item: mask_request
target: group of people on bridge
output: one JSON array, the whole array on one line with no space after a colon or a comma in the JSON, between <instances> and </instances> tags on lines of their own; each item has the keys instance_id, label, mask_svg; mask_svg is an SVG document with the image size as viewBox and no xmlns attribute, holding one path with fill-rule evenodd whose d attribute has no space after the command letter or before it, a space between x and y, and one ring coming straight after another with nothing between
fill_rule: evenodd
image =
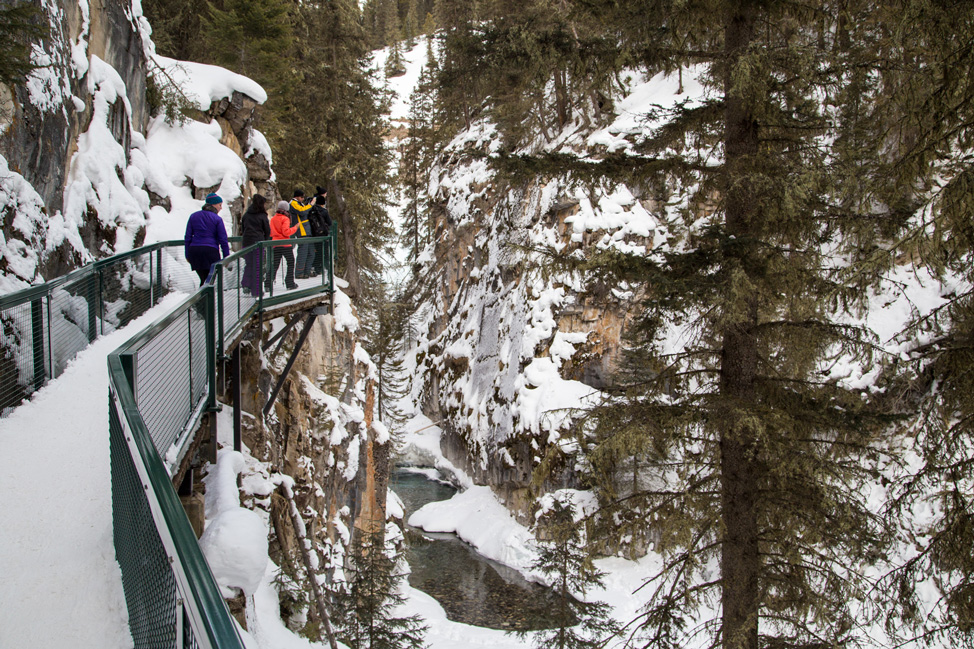
<instances>
[{"instance_id":1,"label":"group of people on bridge","mask_svg":"<svg viewBox=\"0 0 974 649\"><path fill-rule=\"evenodd\" d=\"M328 236L332 223L327 207L327 190L318 185L314 197L306 198L302 189L295 189L291 202L282 200L277 203L275 213L268 219L267 200L262 194L255 194L240 220L242 246L246 248L263 241L281 241L299 238ZM258 247L248 253L241 283L245 292L252 295L259 295L262 285L269 292L282 262L285 261L285 287L289 290L297 288L296 280L319 276L323 271L325 247L319 242L299 245L296 259L290 243L273 246L272 260L267 261L265 278L260 278L261 258L265 248ZM224 200L215 193L208 194L201 209L191 214L187 223L184 242L186 259L200 278L201 286L207 279L214 264L230 255L228 239L223 220L219 215Z\"/></svg>"}]
</instances>

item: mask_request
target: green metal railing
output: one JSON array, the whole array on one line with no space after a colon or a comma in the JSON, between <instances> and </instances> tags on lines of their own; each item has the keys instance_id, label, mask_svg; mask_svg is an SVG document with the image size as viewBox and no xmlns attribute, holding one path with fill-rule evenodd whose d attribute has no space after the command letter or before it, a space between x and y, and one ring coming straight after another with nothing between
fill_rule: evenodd
<instances>
[{"instance_id":1,"label":"green metal railing","mask_svg":"<svg viewBox=\"0 0 974 649\"><path fill-rule=\"evenodd\" d=\"M215 382L214 287L205 285L195 295L109 356L110 432L114 544L120 568L135 647L168 648L193 647L243 649L243 645L171 482L172 470L179 462L202 411L215 405L213 386Z\"/></svg>"},{"instance_id":2,"label":"green metal railing","mask_svg":"<svg viewBox=\"0 0 974 649\"><path fill-rule=\"evenodd\" d=\"M48 381L60 375L71 360L97 337L123 326L149 309L163 296L173 290L192 291L197 283L182 258L182 242L161 242L96 262L47 283L0 297L0 416L5 415Z\"/></svg>"},{"instance_id":3,"label":"green metal railing","mask_svg":"<svg viewBox=\"0 0 974 649\"><path fill-rule=\"evenodd\" d=\"M220 356L224 355L226 342L233 339L254 312L294 300L330 291L333 284L333 265L336 236L326 237L307 237L291 241L287 244L269 241L256 244L231 255L215 266L209 281L216 287L219 305L217 315L218 348ZM310 279L298 280L298 288L288 289L285 276L286 269L285 248L296 258L306 246L313 260L321 260L315 267L319 269L316 275ZM248 279L248 264L257 269ZM277 272L270 277L277 257Z\"/></svg>"},{"instance_id":4,"label":"green metal railing","mask_svg":"<svg viewBox=\"0 0 974 649\"><path fill-rule=\"evenodd\" d=\"M225 346L255 313L283 302L332 291L335 236L303 239L299 242L321 254L321 272L315 280L304 280L295 288L278 288L280 280L272 275L275 242L263 242L234 253L215 265L206 285L166 316L144 330L109 357L112 458L113 511L116 553L121 569L135 647L192 647L242 649L243 645L174 490L170 476L179 468L203 413L216 410L216 364L225 357ZM147 514L155 522L151 529L145 529Z\"/></svg>"},{"instance_id":5,"label":"green metal railing","mask_svg":"<svg viewBox=\"0 0 974 649\"><path fill-rule=\"evenodd\" d=\"M67 363L99 335L120 328L155 305L163 295L176 290L193 294L109 356L109 403L114 542L136 648L189 647L243 649L243 645L172 484L171 477L189 449L203 413L216 410L216 365L224 359L225 347L257 312L297 299L333 291L335 228L330 237L308 238L290 242L316 250L321 260L319 276L288 289L280 277L271 277L275 242L263 242L233 254L215 266L206 284L197 290L198 279L185 262L181 240L159 243L100 261L51 282L0 298L0 417L61 372Z\"/></svg>"},{"instance_id":6,"label":"green metal railing","mask_svg":"<svg viewBox=\"0 0 974 649\"><path fill-rule=\"evenodd\" d=\"M185 262L182 241L166 241L143 247L98 261L41 285L0 297L0 416L4 416L50 380L60 375L72 359L98 337L124 326L156 304L164 296L173 291L189 293L196 290L198 279ZM256 296L242 290L249 253L257 253L259 285L263 285L272 266L275 242L264 242L229 256L216 267L213 282L220 294L217 300L219 307L218 351L222 357L224 342L232 338L254 312L292 300L331 290L336 236L331 236L293 240L292 253L296 255L301 246L312 246L321 260L321 271L314 281L301 281L298 289L290 290L284 284L284 262L269 290L260 290Z\"/></svg>"}]
</instances>

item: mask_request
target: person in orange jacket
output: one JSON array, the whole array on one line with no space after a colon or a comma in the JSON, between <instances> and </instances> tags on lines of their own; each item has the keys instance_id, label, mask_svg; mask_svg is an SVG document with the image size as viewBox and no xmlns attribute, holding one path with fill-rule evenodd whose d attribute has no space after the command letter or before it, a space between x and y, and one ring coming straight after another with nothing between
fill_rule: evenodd
<instances>
[{"instance_id":1,"label":"person in orange jacket","mask_svg":"<svg viewBox=\"0 0 974 649\"><path fill-rule=\"evenodd\" d=\"M268 276L266 289L270 291L275 277L280 266L281 259L285 259L286 267L285 286L290 290L297 288L294 278L294 265L295 261L291 244L273 246L273 262L271 271ZM288 202L282 200L278 202L276 212L270 220L271 240L278 241L287 240L298 230L298 226L291 226Z\"/></svg>"}]
</instances>

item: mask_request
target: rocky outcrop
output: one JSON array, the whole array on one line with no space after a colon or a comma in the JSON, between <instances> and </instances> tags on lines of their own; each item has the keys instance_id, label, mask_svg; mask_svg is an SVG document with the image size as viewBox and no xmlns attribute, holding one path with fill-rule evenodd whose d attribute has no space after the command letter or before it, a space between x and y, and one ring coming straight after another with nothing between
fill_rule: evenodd
<instances>
[{"instance_id":1,"label":"rocky outcrop","mask_svg":"<svg viewBox=\"0 0 974 649\"><path fill-rule=\"evenodd\" d=\"M87 75L90 57L96 57L120 72L128 95L114 107L110 125L114 138L127 149L132 145L132 128L139 131L145 128L149 116L146 98L146 37L131 7L122 3L102 2L98 3L69 3L47 6L49 32L33 60L43 66L30 75L26 83L0 89L3 107L0 111L0 153L8 162L10 170L21 174L38 193L49 216L63 210L63 197L70 160L77 150L78 136L87 129L93 115L92 93ZM43 276L62 274L85 260L63 241L57 249L42 257L39 273ZM104 228L97 218L91 218L84 235L91 243L114 239L114 233ZM5 217L4 236L19 237Z\"/></svg>"},{"instance_id":2,"label":"rocky outcrop","mask_svg":"<svg viewBox=\"0 0 974 649\"><path fill-rule=\"evenodd\" d=\"M270 514L271 528L270 556L306 595L296 598L288 588L280 589L282 615L295 631L301 631L307 623L317 630L317 618L302 555L302 542L291 519L289 498L293 500L310 544L311 561L318 566L318 579L328 579L333 571L342 569L342 560L355 535L384 530L386 493L389 477L389 440L383 438L381 427L373 422L375 384L371 365L356 359L354 334L336 329L332 316L319 316L314 323L270 412L264 417L261 412L305 325L298 323L279 345L267 346L270 328L252 331L249 339L241 343L243 441L255 458L267 464L272 472L294 480L287 498L278 493L265 501L250 501L249 506L265 508Z\"/></svg>"},{"instance_id":3,"label":"rocky outcrop","mask_svg":"<svg viewBox=\"0 0 974 649\"><path fill-rule=\"evenodd\" d=\"M581 275L566 264L554 265L551 251L561 258L580 262L609 245L651 247L655 233L606 224L580 227L583 205L570 184L554 177L519 185L509 185L482 166L483 156L460 151L444 157L435 198L436 233L427 264L416 274L425 291L425 317L416 353L419 387L416 393L426 413L444 429L440 450L455 464L467 471L478 483L490 485L523 522L530 523L535 498L541 491L578 486L578 476L570 456L577 408L585 407L584 396L605 387L619 362L625 330L639 295ZM633 197L630 209L644 214L652 199L649 195ZM482 180L472 185L460 180L475 176Z\"/></svg>"}]
</instances>

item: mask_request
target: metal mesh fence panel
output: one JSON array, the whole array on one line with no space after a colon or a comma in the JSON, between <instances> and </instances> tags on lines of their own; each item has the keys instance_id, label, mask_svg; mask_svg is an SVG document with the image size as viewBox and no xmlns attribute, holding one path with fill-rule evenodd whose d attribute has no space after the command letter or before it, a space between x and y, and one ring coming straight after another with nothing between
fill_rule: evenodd
<instances>
[{"instance_id":1,"label":"metal mesh fence panel","mask_svg":"<svg viewBox=\"0 0 974 649\"><path fill-rule=\"evenodd\" d=\"M158 298L158 276L155 267L158 262L158 256L154 250L133 252L111 264L100 268L100 282L102 286L102 317L105 324L104 332L124 326L150 309Z\"/></svg>"},{"instance_id":2,"label":"metal mesh fence panel","mask_svg":"<svg viewBox=\"0 0 974 649\"><path fill-rule=\"evenodd\" d=\"M224 337L229 337L239 326L257 304L260 290L260 259L261 247L243 254L236 254L224 259L219 268L221 275L216 285L220 293L217 297L218 308L222 309L221 332Z\"/></svg>"},{"instance_id":3,"label":"metal mesh fence panel","mask_svg":"<svg viewBox=\"0 0 974 649\"><path fill-rule=\"evenodd\" d=\"M191 421L198 407L208 394L207 375L207 344L205 312L201 313L204 304L200 301L187 309L143 345L136 354L136 398L140 412L160 456L164 457Z\"/></svg>"},{"instance_id":4,"label":"metal mesh fence panel","mask_svg":"<svg viewBox=\"0 0 974 649\"><path fill-rule=\"evenodd\" d=\"M182 615L178 605L179 597L175 580L165 549L157 531L145 492L127 445L115 401L110 397L110 440L114 541L116 556L121 569L123 586L128 609L130 629L137 649L171 649L176 646L177 615Z\"/></svg>"},{"instance_id":5,"label":"metal mesh fence panel","mask_svg":"<svg viewBox=\"0 0 974 649\"><path fill-rule=\"evenodd\" d=\"M99 276L95 268L89 268L50 290L50 335L53 351L53 360L52 377L60 376L70 361L102 332L99 303L101 298Z\"/></svg>"},{"instance_id":6,"label":"metal mesh fence panel","mask_svg":"<svg viewBox=\"0 0 974 649\"><path fill-rule=\"evenodd\" d=\"M45 325L49 314L46 297L40 296L25 303L4 309L0 317L0 340L2 344L2 354L0 358L0 407L4 414L43 385L49 373L50 348Z\"/></svg>"}]
</instances>

